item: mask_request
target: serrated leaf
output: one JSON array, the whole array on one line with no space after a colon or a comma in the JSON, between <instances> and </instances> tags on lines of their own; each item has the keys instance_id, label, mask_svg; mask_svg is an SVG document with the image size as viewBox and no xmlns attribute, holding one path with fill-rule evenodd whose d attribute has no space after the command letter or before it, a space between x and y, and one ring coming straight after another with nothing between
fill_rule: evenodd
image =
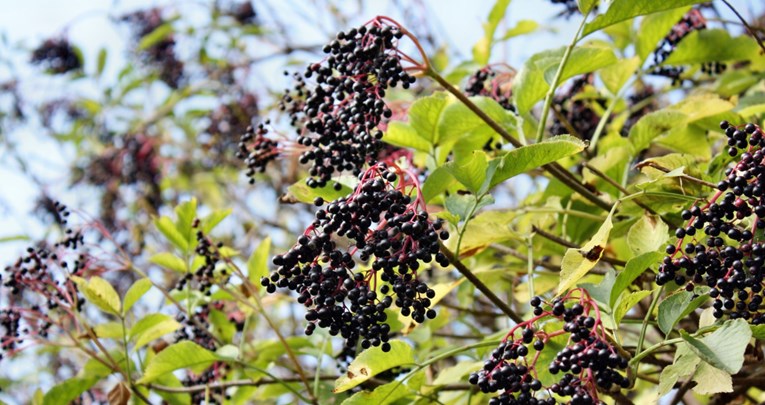
<instances>
[{"instance_id":1,"label":"serrated leaf","mask_svg":"<svg viewBox=\"0 0 765 405\"><path fill-rule=\"evenodd\" d=\"M164 268L172 270L180 273L184 273L188 271L187 263L182 259L171 253L167 252L162 252L154 255L149 258L149 262L155 264Z\"/></svg>"},{"instance_id":2,"label":"serrated leaf","mask_svg":"<svg viewBox=\"0 0 765 405\"><path fill-rule=\"evenodd\" d=\"M175 209L176 217L175 226L178 232L185 238L187 246L191 246L195 244L195 233L193 229L193 223L196 218L197 204L196 197L178 204Z\"/></svg>"},{"instance_id":3,"label":"serrated leaf","mask_svg":"<svg viewBox=\"0 0 765 405\"><path fill-rule=\"evenodd\" d=\"M134 350L136 350L152 341L176 330L182 326L173 317L163 314L156 313L147 315L138 321L131 329L128 335L131 340L135 340Z\"/></svg>"},{"instance_id":4,"label":"serrated leaf","mask_svg":"<svg viewBox=\"0 0 765 405\"><path fill-rule=\"evenodd\" d=\"M166 239L179 249L184 252L188 251L189 247L188 239L181 233L173 222L169 217L163 216L154 221L155 225L160 232L164 235Z\"/></svg>"},{"instance_id":5,"label":"serrated leaf","mask_svg":"<svg viewBox=\"0 0 765 405\"><path fill-rule=\"evenodd\" d=\"M500 40L506 40L514 37L523 35L531 33L535 31L539 28L539 23L533 20L519 20L515 26L507 30L502 36Z\"/></svg>"},{"instance_id":6,"label":"serrated leaf","mask_svg":"<svg viewBox=\"0 0 765 405\"><path fill-rule=\"evenodd\" d=\"M613 211L611 211L604 222L599 229L591 239L579 249L567 249L561 264L560 282L558 288L559 295L571 288L596 265L607 245L610 232L613 227L612 218Z\"/></svg>"},{"instance_id":7,"label":"serrated leaf","mask_svg":"<svg viewBox=\"0 0 765 405\"><path fill-rule=\"evenodd\" d=\"M669 333L678 321L700 306L709 297L703 295L695 298L693 293L685 291L681 291L668 297L659 304L658 309L658 323L659 327L665 334Z\"/></svg>"},{"instance_id":8,"label":"serrated leaf","mask_svg":"<svg viewBox=\"0 0 765 405\"><path fill-rule=\"evenodd\" d=\"M652 1L613 0L605 13L598 16L585 26L582 37L609 26L638 16L651 14L653 13L704 2L704 0L674 0Z\"/></svg>"},{"instance_id":9,"label":"serrated leaf","mask_svg":"<svg viewBox=\"0 0 765 405\"><path fill-rule=\"evenodd\" d=\"M725 392L733 392L732 379L730 374L711 365L705 362L701 362L697 367L692 379L697 383L693 390L696 393L702 395L710 395Z\"/></svg>"},{"instance_id":10,"label":"serrated leaf","mask_svg":"<svg viewBox=\"0 0 765 405\"><path fill-rule=\"evenodd\" d=\"M626 264L624 270L617 275L611 294L609 302L612 307L623 291L629 287L635 279L641 275L647 268L656 263L665 256L659 252L648 252L630 259Z\"/></svg>"},{"instance_id":11,"label":"serrated leaf","mask_svg":"<svg viewBox=\"0 0 765 405\"><path fill-rule=\"evenodd\" d=\"M364 351L354 359L348 367L346 373L340 376L335 382L335 386L332 392L339 393L344 392L355 387L382 372L398 366L414 364L413 348L408 344L402 341L395 340L390 342L391 346L391 350L385 354L380 347L373 347Z\"/></svg>"},{"instance_id":12,"label":"serrated leaf","mask_svg":"<svg viewBox=\"0 0 765 405\"><path fill-rule=\"evenodd\" d=\"M316 197L321 197L326 201L332 201L348 195L352 193L353 189L345 184L341 183L341 190L334 190L334 182L328 182L327 186L312 188L307 186L305 179L302 179L288 187L288 193L298 201L303 203L312 204Z\"/></svg>"},{"instance_id":13,"label":"serrated leaf","mask_svg":"<svg viewBox=\"0 0 765 405\"><path fill-rule=\"evenodd\" d=\"M123 337L122 324L118 322L106 322L108 323L99 324L94 327L93 330L98 338L120 339Z\"/></svg>"},{"instance_id":14,"label":"serrated leaf","mask_svg":"<svg viewBox=\"0 0 765 405\"><path fill-rule=\"evenodd\" d=\"M669 227L658 217L645 214L634 224L630 228L627 235L627 244L635 255L640 255L651 252L659 251L665 244L668 238Z\"/></svg>"},{"instance_id":15,"label":"serrated leaf","mask_svg":"<svg viewBox=\"0 0 765 405\"><path fill-rule=\"evenodd\" d=\"M422 138L416 130L410 125L406 123L397 121L389 123L382 140L389 144L401 147L410 148L424 152L430 152L433 146L428 139Z\"/></svg>"},{"instance_id":16,"label":"serrated leaf","mask_svg":"<svg viewBox=\"0 0 765 405\"><path fill-rule=\"evenodd\" d=\"M659 396L664 396L672 389L679 379L691 376L694 372L701 359L689 350L685 344L678 346L674 363L664 368L660 374L659 383Z\"/></svg>"},{"instance_id":17,"label":"serrated leaf","mask_svg":"<svg viewBox=\"0 0 765 405\"><path fill-rule=\"evenodd\" d=\"M271 239L270 236L262 240L257 249L254 250L247 262L248 278L255 285L259 285L261 277L267 276L269 272L268 267L268 259L271 247Z\"/></svg>"},{"instance_id":18,"label":"serrated leaf","mask_svg":"<svg viewBox=\"0 0 765 405\"><path fill-rule=\"evenodd\" d=\"M683 330L680 331L682 337L688 344L691 350L707 363L730 374L736 374L742 367L744 360L744 354L751 338L752 334L748 324L744 319L727 320L721 327L712 333L699 339L688 334Z\"/></svg>"},{"instance_id":19,"label":"serrated leaf","mask_svg":"<svg viewBox=\"0 0 765 405\"><path fill-rule=\"evenodd\" d=\"M473 46L473 60L479 65L484 65L488 64L490 58L493 42L494 34L500 22L504 18L508 5L509 7L510 0L497 0L491 10L487 19L487 22L483 24L484 34L480 40Z\"/></svg>"},{"instance_id":20,"label":"serrated leaf","mask_svg":"<svg viewBox=\"0 0 765 405\"><path fill-rule=\"evenodd\" d=\"M68 405L95 384L100 379L96 378L72 378L52 387L42 398L42 405Z\"/></svg>"},{"instance_id":21,"label":"serrated leaf","mask_svg":"<svg viewBox=\"0 0 765 405\"><path fill-rule=\"evenodd\" d=\"M652 291L644 290L638 290L622 296L614 310L614 323L619 324L623 318L628 312L634 306L639 302L648 296L651 295Z\"/></svg>"},{"instance_id":22,"label":"serrated leaf","mask_svg":"<svg viewBox=\"0 0 765 405\"><path fill-rule=\"evenodd\" d=\"M138 300L152 287L152 282L147 276L146 278L142 278L133 283L126 293L124 298L123 309L123 314L127 313Z\"/></svg>"},{"instance_id":23,"label":"serrated leaf","mask_svg":"<svg viewBox=\"0 0 765 405\"><path fill-rule=\"evenodd\" d=\"M443 166L448 170L450 174L474 194L481 194L486 191L484 185L488 185L487 179L488 163L488 159L486 153L480 150L475 150L471 155L464 158L459 161L450 162Z\"/></svg>"},{"instance_id":24,"label":"serrated leaf","mask_svg":"<svg viewBox=\"0 0 765 405\"><path fill-rule=\"evenodd\" d=\"M119 316L121 313L121 304L119 296L113 286L107 281L100 277L94 276L87 280L76 276L71 276L71 278L78 286L81 292L87 300L95 305L104 312L108 312Z\"/></svg>"},{"instance_id":25,"label":"serrated leaf","mask_svg":"<svg viewBox=\"0 0 765 405\"><path fill-rule=\"evenodd\" d=\"M561 135L546 139L542 142L517 148L510 151L501 157L491 160L490 165L496 165L496 169L491 178L490 188L495 186L514 176L574 154L581 152L586 146L582 141L575 137L567 135Z\"/></svg>"},{"instance_id":26,"label":"serrated leaf","mask_svg":"<svg viewBox=\"0 0 765 405\"><path fill-rule=\"evenodd\" d=\"M455 100L449 97L445 92L437 92L432 95L425 97L419 99L412 104L409 110L409 125L416 131L417 135L431 144L438 145L439 141L438 124L447 106Z\"/></svg>"},{"instance_id":27,"label":"serrated leaf","mask_svg":"<svg viewBox=\"0 0 765 405\"><path fill-rule=\"evenodd\" d=\"M513 81L513 97L519 113L524 114L530 111L536 103L542 99L549 90L551 80L545 79L554 76L565 52L565 47L549 50L537 53L527 60ZM594 44L588 44L576 47L571 51L570 56L560 78L560 82L577 75L592 72L616 62L617 58L611 48Z\"/></svg>"},{"instance_id":28,"label":"serrated leaf","mask_svg":"<svg viewBox=\"0 0 765 405\"><path fill-rule=\"evenodd\" d=\"M145 384L153 381L159 377L179 369L208 366L218 359L215 354L193 342L189 341L183 341L167 347L150 360L147 366L144 375L136 382L139 384Z\"/></svg>"},{"instance_id":29,"label":"serrated leaf","mask_svg":"<svg viewBox=\"0 0 765 405\"><path fill-rule=\"evenodd\" d=\"M496 132L462 102L455 102L446 106L438 121L438 138L437 145L440 149L437 163L442 163L453 148L455 160L459 159L475 150L481 149L491 139L497 136ZM477 96L470 98L471 102L495 122L513 135L515 131L516 120L513 114L507 111L496 101L488 97Z\"/></svg>"}]
</instances>

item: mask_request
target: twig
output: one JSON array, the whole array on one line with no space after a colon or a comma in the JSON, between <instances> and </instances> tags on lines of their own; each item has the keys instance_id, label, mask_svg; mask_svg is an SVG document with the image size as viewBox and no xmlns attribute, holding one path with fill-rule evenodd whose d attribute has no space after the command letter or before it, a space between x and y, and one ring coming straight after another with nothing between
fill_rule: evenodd
<instances>
[{"instance_id":1,"label":"twig","mask_svg":"<svg viewBox=\"0 0 765 405\"><path fill-rule=\"evenodd\" d=\"M579 249L582 248L578 245L568 241L550 233L533 226L532 230L541 236L564 247L574 249ZM626 262L618 259L609 257L604 255L600 259L600 260L613 265L618 266L625 266Z\"/></svg>"},{"instance_id":2,"label":"twig","mask_svg":"<svg viewBox=\"0 0 765 405\"><path fill-rule=\"evenodd\" d=\"M480 291L495 305L510 318L517 323L523 322L523 318L517 314L502 300L470 271L447 247L442 244L441 247L441 251L460 273Z\"/></svg>"},{"instance_id":3,"label":"twig","mask_svg":"<svg viewBox=\"0 0 765 405\"><path fill-rule=\"evenodd\" d=\"M689 175L683 174L677 175L677 177L708 187L715 189L717 188L717 185L695 177ZM639 169L645 166L651 167L668 174L671 170L660 165L654 162L649 161L645 161L637 164L634 168Z\"/></svg>"},{"instance_id":4,"label":"twig","mask_svg":"<svg viewBox=\"0 0 765 405\"><path fill-rule=\"evenodd\" d=\"M722 0L724 4L726 4L731 10L739 19L745 27L748 32L757 42L760 47L763 51L763 54L765 54L765 46L759 37L754 31L754 30L739 13L727 0Z\"/></svg>"}]
</instances>

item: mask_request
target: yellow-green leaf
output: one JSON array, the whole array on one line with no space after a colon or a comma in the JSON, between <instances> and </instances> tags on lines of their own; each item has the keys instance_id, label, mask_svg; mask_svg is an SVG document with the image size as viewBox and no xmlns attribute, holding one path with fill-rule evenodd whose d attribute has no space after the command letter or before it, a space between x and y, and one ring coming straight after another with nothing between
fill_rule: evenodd
<instances>
[{"instance_id":1,"label":"yellow-green leaf","mask_svg":"<svg viewBox=\"0 0 765 405\"><path fill-rule=\"evenodd\" d=\"M121 313L121 304L119 296L116 291L110 283L102 278L96 276L92 277L88 280L75 276L70 277L78 286L81 292L87 300L95 305L102 310L119 316Z\"/></svg>"},{"instance_id":2,"label":"yellow-green leaf","mask_svg":"<svg viewBox=\"0 0 765 405\"><path fill-rule=\"evenodd\" d=\"M571 248L566 251L561 265L560 282L558 288L558 294L560 295L572 287L594 267L600 259L607 245L610 232L613 227L612 219L613 209L599 229L591 239L579 249Z\"/></svg>"},{"instance_id":3,"label":"yellow-green leaf","mask_svg":"<svg viewBox=\"0 0 765 405\"><path fill-rule=\"evenodd\" d=\"M183 341L167 347L150 360L147 366L144 375L136 382L139 384L145 384L153 381L161 376L179 369L192 368L202 368L208 366L218 359L215 354L193 342L189 341Z\"/></svg>"},{"instance_id":4,"label":"yellow-green leaf","mask_svg":"<svg viewBox=\"0 0 765 405\"><path fill-rule=\"evenodd\" d=\"M268 259L271 247L271 237L267 237L262 240L257 249L254 250L247 263L248 275L249 280L255 285L259 285L261 277L267 276L269 272L268 269Z\"/></svg>"},{"instance_id":5,"label":"yellow-green leaf","mask_svg":"<svg viewBox=\"0 0 765 405\"><path fill-rule=\"evenodd\" d=\"M138 300L152 287L152 281L148 278L141 278L134 283L128 290L125 295L124 299L123 308L123 313L127 313Z\"/></svg>"},{"instance_id":6,"label":"yellow-green leaf","mask_svg":"<svg viewBox=\"0 0 765 405\"><path fill-rule=\"evenodd\" d=\"M131 329L129 333L129 338L135 341L134 350L136 350L152 341L176 330L181 326L173 317L163 314L156 313L147 315L138 321Z\"/></svg>"},{"instance_id":7,"label":"yellow-green leaf","mask_svg":"<svg viewBox=\"0 0 765 405\"><path fill-rule=\"evenodd\" d=\"M408 365L414 364L414 358L412 346L402 341L396 340L390 342L391 346L391 350L385 354L380 347L373 347L364 351L354 359L348 367L347 372L340 376L335 382L335 386L333 392L338 393L344 392L355 387L382 372L397 366Z\"/></svg>"}]
</instances>

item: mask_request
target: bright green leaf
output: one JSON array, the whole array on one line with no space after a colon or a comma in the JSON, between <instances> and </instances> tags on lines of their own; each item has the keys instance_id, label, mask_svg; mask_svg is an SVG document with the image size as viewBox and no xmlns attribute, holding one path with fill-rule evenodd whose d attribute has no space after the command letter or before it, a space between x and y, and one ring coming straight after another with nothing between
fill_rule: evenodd
<instances>
[{"instance_id":1,"label":"bright green leaf","mask_svg":"<svg viewBox=\"0 0 765 405\"><path fill-rule=\"evenodd\" d=\"M648 215L643 215L635 224L630 227L627 236L627 242L630 248L635 255L639 255L660 250L665 244L668 238L669 228L660 218Z\"/></svg>"},{"instance_id":2,"label":"bright green leaf","mask_svg":"<svg viewBox=\"0 0 765 405\"><path fill-rule=\"evenodd\" d=\"M410 148L424 152L430 152L432 145L429 139L422 138L416 130L410 125L404 122L394 121L389 123L384 135L383 141L389 144L406 148Z\"/></svg>"},{"instance_id":3,"label":"bright green leaf","mask_svg":"<svg viewBox=\"0 0 765 405\"><path fill-rule=\"evenodd\" d=\"M271 237L267 237L262 240L257 249L254 250L247 262L248 278L255 285L259 285L261 277L267 276L269 272L268 269L268 259L271 247Z\"/></svg>"},{"instance_id":4,"label":"bright green leaf","mask_svg":"<svg viewBox=\"0 0 765 405\"><path fill-rule=\"evenodd\" d=\"M152 263L162 267L168 269L181 273L184 273L188 271L187 264L184 260L171 253L167 252L162 252L151 256L148 261Z\"/></svg>"},{"instance_id":5,"label":"bright green leaf","mask_svg":"<svg viewBox=\"0 0 765 405\"><path fill-rule=\"evenodd\" d=\"M654 51L663 37L669 33L673 26L690 10L690 6L685 6L651 14L642 19L639 30L640 34L637 36L635 45L637 55L641 61L645 61L648 56Z\"/></svg>"},{"instance_id":6,"label":"bright green leaf","mask_svg":"<svg viewBox=\"0 0 765 405\"><path fill-rule=\"evenodd\" d=\"M316 197L321 197L326 201L332 201L350 194L353 190L348 186L340 182L342 186L340 190L334 190L334 182L329 182L326 186L313 188L307 186L305 179L302 179L288 187L288 193L297 201L305 203L312 204Z\"/></svg>"},{"instance_id":7,"label":"bright green leaf","mask_svg":"<svg viewBox=\"0 0 765 405\"><path fill-rule=\"evenodd\" d=\"M181 233L173 222L169 217L163 216L154 221L156 227L171 243L184 252L188 251L189 247L188 239Z\"/></svg>"},{"instance_id":8,"label":"bright green leaf","mask_svg":"<svg viewBox=\"0 0 765 405\"><path fill-rule=\"evenodd\" d=\"M103 72L105 67L107 56L107 49L102 47L99 51L97 58L97 61L96 76L100 76Z\"/></svg>"},{"instance_id":9,"label":"bright green leaf","mask_svg":"<svg viewBox=\"0 0 765 405\"><path fill-rule=\"evenodd\" d=\"M449 97L445 92L437 92L427 97L420 98L412 104L409 110L409 123L419 136L427 141L431 144L437 145L439 141L438 124L446 107L455 100Z\"/></svg>"},{"instance_id":10,"label":"bright green leaf","mask_svg":"<svg viewBox=\"0 0 765 405\"><path fill-rule=\"evenodd\" d=\"M639 68L640 64L640 60L636 57L631 57L633 58L621 59L617 63L604 67L600 72L600 77L606 87L612 94L616 95L627 82L632 75L634 75Z\"/></svg>"},{"instance_id":11,"label":"bright green leaf","mask_svg":"<svg viewBox=\"0 0 765 405\"><path fill-rule=\"evenodd\" d=\"M662 64L667 65L682 65L718 61L733 61L748 60L761 57L759 47L753 38L746 36L732 37L725 29L706 29L693 31L681 41L670 55Z\"/></svg>"},{"instance_id":12,"label":"bright green leaf","mask_svg":"<svg viewBox=\"0 0 765 405\"><path fill-rule=\"evenodd\" d=\"M56 385L47 392L43 398L42 405L67 405L79 397L84 392L91 388L100 379L96 378L72 378Z\"/></svg>"},{"instance_id":13,"label":"bright green leaf","mask_svg":"<svg viewBox=\"0 0 765 405\"><path fill-rule=\"evenodd\" d=\"M483 24L484 32L483 37L473 46L473 60L479 65L486 65L490 61L491 49L493 42L495 32L500 22L504 18L508 5L509 7L510 0L497 0L491 10L486 23Z\"/></svg>"},{"instance_id":14,"label":"bright green leaf","mask_svg":"<svg viewBox=\"0 0 765 405\"><path fill-rule=\"evenodd\" d=\"M542 142L517 148L510 151L504 155L491 161L490 164L496 164L496 169L491 179L491 188L514 176L556 161L560 159L577 153L581 151L585 148L585 144L578 138L566 135L561 135L547 139Z\"/></svg>"},{"instance_id":15,"label":"bright green leaf","mask_svg":"<svg viewBox=\"0 0 765 405\"><path fill-rule=\"evenodd\" d=\"M113 286L107 281L100 277L94 276L87 280L76 276L71 276L71 278L78 286L80 290L87 300L97 306L101 310L117 315L121 315L121 304L119 296Z\"/></svg>"},{"instance_id":16,"label":"bright green leaf","mask_svg":"<svg viewBox=\"0 0 765 405\"><path fill-rule=\"evenodd\" d=\"M98 338L120 339L123 337L123 330L121 322L108 322L106 323L96 325L93 329L95 334Z\"/></svg>"},{"instance_id":17,"label":"bright green leaf","mask_svg":"<svg viewBox=\"0 0 765 405\"><path fill-rule=\"evenodd\" d=\"M441 194L457 183L456 179L451 174L448 169L443 166L440 166L429 175L423 184L422 189L423 197L426 203L431 201L432 199Z\"/></svg>"},{"instance_id":18,"label":"bright green leaf","mask_svg":"<svg viewBox=\"0 0 765 405\"><path fill-rule=\"evenodd\" d=\"M217 210L212 212L200 221L200 227L203 232L207 234L211 231L222 221L229 216L232 211L233 210L229 208L224 210Z\"/></svg>"},{"instance_id":19,"label":"bright green leaf","mask_svg":"<svg viewBox=\"0 0 765 405\"><path fill-rule=\"evenodd\" d=\"M567 249L561 264L560 282L558 288L558 294L560 295L572 287L595 266L600 259L607 245L610 232L613 227L612 218L613 210L591 239L579 249Z\"/></svg>"},{"instance_id":20,"label":"bright green leaf","mask_svg":"<svg viewBox=\"0 0 765 405\"><path fill-rule=\"evenodd\" d=\"M613 0L605 13L598 16L585 26L582 37L609 26L638 16L650 14L671 9L705 2L702 0L673 0L651 1L617 0Z\"/></svg>"},{"instance_id":21,"label":"bright green leaf","mask_svg":"<svg viewBox=\"0 0 765 405\"><path fill-rule=\"evenodd\" d=\"M506 40L514 37L523 35L531 33L535 31L539 28L539 23L533 20L519 20L515 26L507 30L503 35L500 40Z\"/></svg>"},{"instance_id":22,"label":"bright green leaf","mask_svg":"<svg viewBox=\"0 0 765 405\"><path fill-rule=\"evenodd\" d=\"M133 283L126 293L124 299L123 310L123 314L127 313L138 300L152 287L152 282L147 276L146 278L142 278Z\"/></svg>"},{"instance_id":23,"label":"bright green leaf","mask_svg":"<svg viewBox=\"0 0 765 405\"><path fill-rule=\"evenodd\" d=\"M642 274L652 265L659 262L664 256L661 252L648 252L631 259L627 262L625 268L617 276L611 294L609 303L613 307L621 293L631 285L634 280Z\"/></svg>"},{"instance_id":24,"label":"bright green leaf","mask_svg":"<svg viewBox=\"0 0 765 405\"><path fill-rule=\"evenodd\" d=\"M485 183L488 185L487 180L488 162L486 153L481 150L475 150L472 154L457 162L449 162L444 167L450 172L452 176L465 186L470 191L475 194L481 194L480 191L486 192L482 190Z\"/></svg>"},{"instance_id":25,"label":"bright green leaf","mask_svg":"<svg viewBox=\"0 0 765 405\"><path fill-rule=\"evenodd\" d=\"M619 324L628 311L647 296L651 295L652 291L644 290L638 290L622 296L614 310L614 321Z\"/></svg>"},{"instance_id":26,"label":"bright green leaf","mask_svg":"<svg viewBox=\"0 0 765 405\"><path fill-rule=\"evenodd\" d=\"M382 372L397 366L410 365L414 364L413 348L408 344L402 341L395 340L390 342L391 346L391 350L385 354L380 347L373 347L364 351L354 359L348 367L347 372L340 376L335 382L335 387L333 392L338 393L344 392L355 387Z\"/></svg>"},{"instance_id":27,"label":"bright green leaf","mask_svg":"<svg viewBox=\"0 0 765 405\"><path fill-rule=\"evenodd\" d=\"M161 376L179 369L195 367L203 367L208 366L218 359L215 354L193 342L189 341L183 341L169 346L160 352L150 361L146 367L144 375L136 382L139 384L145 384L155 380Z\"/></svg>"},{"instance_id":28,"label":"bright green leaf","mask_svg":"<svg viewBox=\"0 0 765 405\"><path fill-rule=\"evenodd\" d=\"M168 37L175 31L170 21L159 26L152 31L146 35L142 37L137 47L139 51L147 50L149 48L156 45L160 42L164 40Z\"/></svg>"},{"instance_id":29,"label":"bright green leaf","mask_svg":"<svg viewBox=\"0 0 765 405\"><path fill-rule=\"evenodd\" d=\"M134 351L152 341L176 330L182 326L172 317L164 314L154 313L145 316L137 322L130 330L128 335L131 340L135 340Z\"/></svg>"},{"instance_id":30,"label":"bright green leaf","mask_svg":"<svg viewBox=\"0 0 765 405\"><path fill-rule=\"evenodd\" d=\"M666 298L659 304L658 311L658 323L659 327L665 334L669 333L678 321L700 306L708 297L706 296L700 296L694 299L694 294L686 291L681 291Z\"/></svg>"}]
</instances>

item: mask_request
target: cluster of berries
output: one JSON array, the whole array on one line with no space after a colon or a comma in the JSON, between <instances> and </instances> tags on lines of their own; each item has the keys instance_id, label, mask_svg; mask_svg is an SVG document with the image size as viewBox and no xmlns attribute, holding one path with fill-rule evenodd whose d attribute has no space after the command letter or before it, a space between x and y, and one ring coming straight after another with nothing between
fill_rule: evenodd
<instances>
[{"instance_id":1,"label":"cluster of berries","mask_svg":"<svg viewBox=\"0 0 765 405\"><path fill-rule=\"evenodd\" d=\"M65 238L51 246L43 243L35 247L29 247L24 255L13 264L6 267L0 276L0 288L6 298L3 302L4 307L0 308L0 327L4 332L0 340L0 351L10 356L23 349L25 339L35 340L47 338L51 332L52 326L72 325L77 323L76 312L80 311L85 302L83 297L79 294L76 284L71 281L68 276L83 276L88 268L91 260L89 255L83 251L84 238L81 232L66 228ZM60 219L62 226L66 226L69 212L63 204L54 201L54 208Z\"/></svg>"},{"instance_id":2,"label":"cluster of berries","mask_svg":"<svg viewBox=\"0 0 765 405\"><path fill-rule=\"evenodd\" d=\"M81 58L66 38L53 38L45 41L37 48L32 52L31 63L44 66L47 71L53 74L63 74L72 71L78 70L82 68L82 63Z\"/></svg>"},{"instance_id":3,"label":"cluster of berries","mask_svg":"<svg viewBox=\"0 0 765 405\"><path fill-rule=\"evenodd\" d=\"M268 137L269 131L267 127L269 120L264 123L260 123L255 127L249 126L241 137L236 155L237 158L243 160L247 167L246 174L251 184L255 183L255 174L264 172L268 163L278 158L287 146L282 146L275 140Z\"/></svg>"},{"instance_id":4,"label":"cluster of berries","mask_svg":"<svg viewBox=\"0 0 765 405\"><path fill-rule=\"evenodd\" d=\"M199 229L196 233L197 244L195 248L195 253L204 260L194 271L188 273L177 282L175 289L180 291L187 287L187 286L208 296L212 295L212 287L219 282L225 283L228 276L228 272L225 267L217 268L222 259L220 250L223 246L223 242L218 242L214 244L212 240ZM195 219L193 226L195 229L199 227L199 220Z\"/></svg>"},{"instance_id":5,"label":"cluster of berries","mask_svg":"<svg viewBox=\"0 0 765 405\"><path fill-rule=\"evenodd\" d=\"M565 9L559 13L559 16L563 16L567 19L573 15L579 13L578 5L576 0L549 0L553 4L557 4L561 5L565 7Z\"/></svg>"},{"instance_id":6,"label":"cluster of berries","mask_svg":"<svg viewBox=\"0 0 765 405\"><path fill-rule=\"evenodd\" d=\"M591 73L574 79L569 89L561 94L557 94L553 99L554 107L560 114L565 119L565 123L557 117L559 115L555 113L550 132L554 135L569 134L574 133L579 135L582 139L587 140L591 139L597 127L600 120L600 115L592 109L588 100L582 98L578 96L585 90L586 86L594 84L594 77ZM601 99L597 99L593 102L599 102L603 108L605 100Z\"/></svg>"},{"instance_id":7,"label":"cluster of berries","mask_svg":"<svg viewBox=\"0 0 765 405\"><path fill-rule=\"evenodd\" d=\"M598 399L598 389L607 390L629 387L630 380L618 371L627 369L628 361L609 341L602 323L598 306L584 289L574 289L566 295L547 304L539 296L531 299L534 317L513 327L499 346L494 350L482 369L470 375L469 381L485 393L503 392L489 401L491 405L518 404L556 404L553 394L561 397L570 397L570 404L599 404L603 402ZM567 345L556 354L555 359L549 366L549 372L553 375L562 374L561 379L546 388L538 377L537 363L543 350L550 350L549 340L565 334L569 335ZM564 329L549 332L540 327L545 323L556 320L564 322Z\"/></svg>"},{"instance_id":8,"label":"cluster of berries","mask_svg":"<svg viewBox=\"0 0 765 405\"><path fill-rule=\"evenodd\" d=\"M401 29L383 17L379 17L360 27L337 34L336 38L322 49L328 55L322 62L309 65L302 75L295 73L296 83L294 90L287 89L280 107L290 115L292 124L298 129L299 135L297 143L305 148L300 157L301 164L311 164L307 184L311 187L324 187L336 172L350 171L357 176L371 157L376 155L381 146L382 131L377 128L382 121L391 117L392 112L383 100L387 89L400 85L407 89L415 80L402 65L402 60L413 61L398 50L398 40L404 36Z\"/></svg>"},{"instance_id":9,"label":"cluster of berries","mask_svg":"<svg viewBox=\"0 0 765 405\"><path fill-rule=\"evenodd\" d=\"M736 164L725 171L725 179L718 183L716 192L706 204L700 207L695 205L681 213L682 218L687 221L687 225L676 230L677 243L666 246L667 255L660 266L656 281L660 286L671 282L686 286L687 291L693 291L695 285L704 284L711 288L709 294L715 300L713 304L715 317L721 318L727 314L731 319L740 318L747 319L753 324L765 324L765 310L762 306L765 271L765 244L757 235L762 233L765 228L765 162L765 134L760 127L752 123L736 126L724 121L719 125L728 138L729 154L738 157Z\"/></svg>"},{"instance_id":10,"label":"cluster of berries","mask_svg":"<svg viewBox=\"0 0 765 405\"><path fill-rule=\"evenodd\" d=\"M671 78L674 85L680 83L680 76L684 71L684 67L660 66L672 53L679 42L695 30L706 29L706 20L700 11L694 8L687 13L681 20L672 27L670 31L661 41L653 53L653 68L650 74Z\"/></svg>"},{"instance_id":11,"label":"cluster of berries","mask_svg":"<svg viewBox=\"0 0 765 405\"><path fill-rule=\"evenodd\" d=\"M512 102L512 82L516 73L512 68L508 67L501 69L495 66L487 66L475 72L475 73L468 78L464 91L467 96L483 96L488 97L494 100L506 110L515 112L515 108Z\"/></svg>"},{"instance_id":12,"label":"cluster of berries","mask_svg":"<svg viewBox=\"0 0 765 405\"><path fill-rule=\"evenodd\" d=\"M163 38L145 49L141 50L141 55L148 65L156 67L159 72L159 79L173 89L179 88L184 76L184 63L177 58L175 51L176 42L173 34L163 36ZM121 20L127 22L133 26L135 41L138 42L167 22L162 16L162 10L158 8L147 9L149 10L138 11L122 16Z\"/></svg>"},{"instance_id":13,"label":"cluster of berries","mask_svg":"<svg viewBox=\"0 0 765 405\"><path fill-rule=\"evenodd\" d=\"M377 163L361 174L359 183L351 195L337 199L318 211L313 222L288 252L274 257L273 262L279 268L268 277L264 277L260 283L271 293L279 286L299 293L298 302L306 306L307 334L311 334L317 326L329 329L330 334L343 336L348 346L354 346L360 338L362 349L381 345L384 352L390 349L386 309L395 304L404 316L411 316L414 321L421 323L437 314L430 307L436 292L419 279L417 272L422 262L427 263L434 261L443 266L449 265L448 259L440 251L440 241L449 237L440 220L430 221L420 194L418 180L414 175L395 166ZM353 255L358 255L358 261L372 264L366 269L354 273L357 263ZM325 201L317 197L316 205L323 206ZM414 190L417 196L413 199L408 195Z\"/></svg>"},{"instance_id":14,"label":"cluster of berries","mask_svg":"<svg viewBox=\"0 0 765 405\"><path fill-rule=\"evenodd\" d=\"M235 101L221 105L210 114L210 122L205 132L204 138L200 139L200 143L205 152L205 157L213 158L209 165L213 167L225 162L232 148L236 145L241 135L248 132L255 118L259 115L258 100L254 94L246 92Z\"/></svg>"}]
</instances>

